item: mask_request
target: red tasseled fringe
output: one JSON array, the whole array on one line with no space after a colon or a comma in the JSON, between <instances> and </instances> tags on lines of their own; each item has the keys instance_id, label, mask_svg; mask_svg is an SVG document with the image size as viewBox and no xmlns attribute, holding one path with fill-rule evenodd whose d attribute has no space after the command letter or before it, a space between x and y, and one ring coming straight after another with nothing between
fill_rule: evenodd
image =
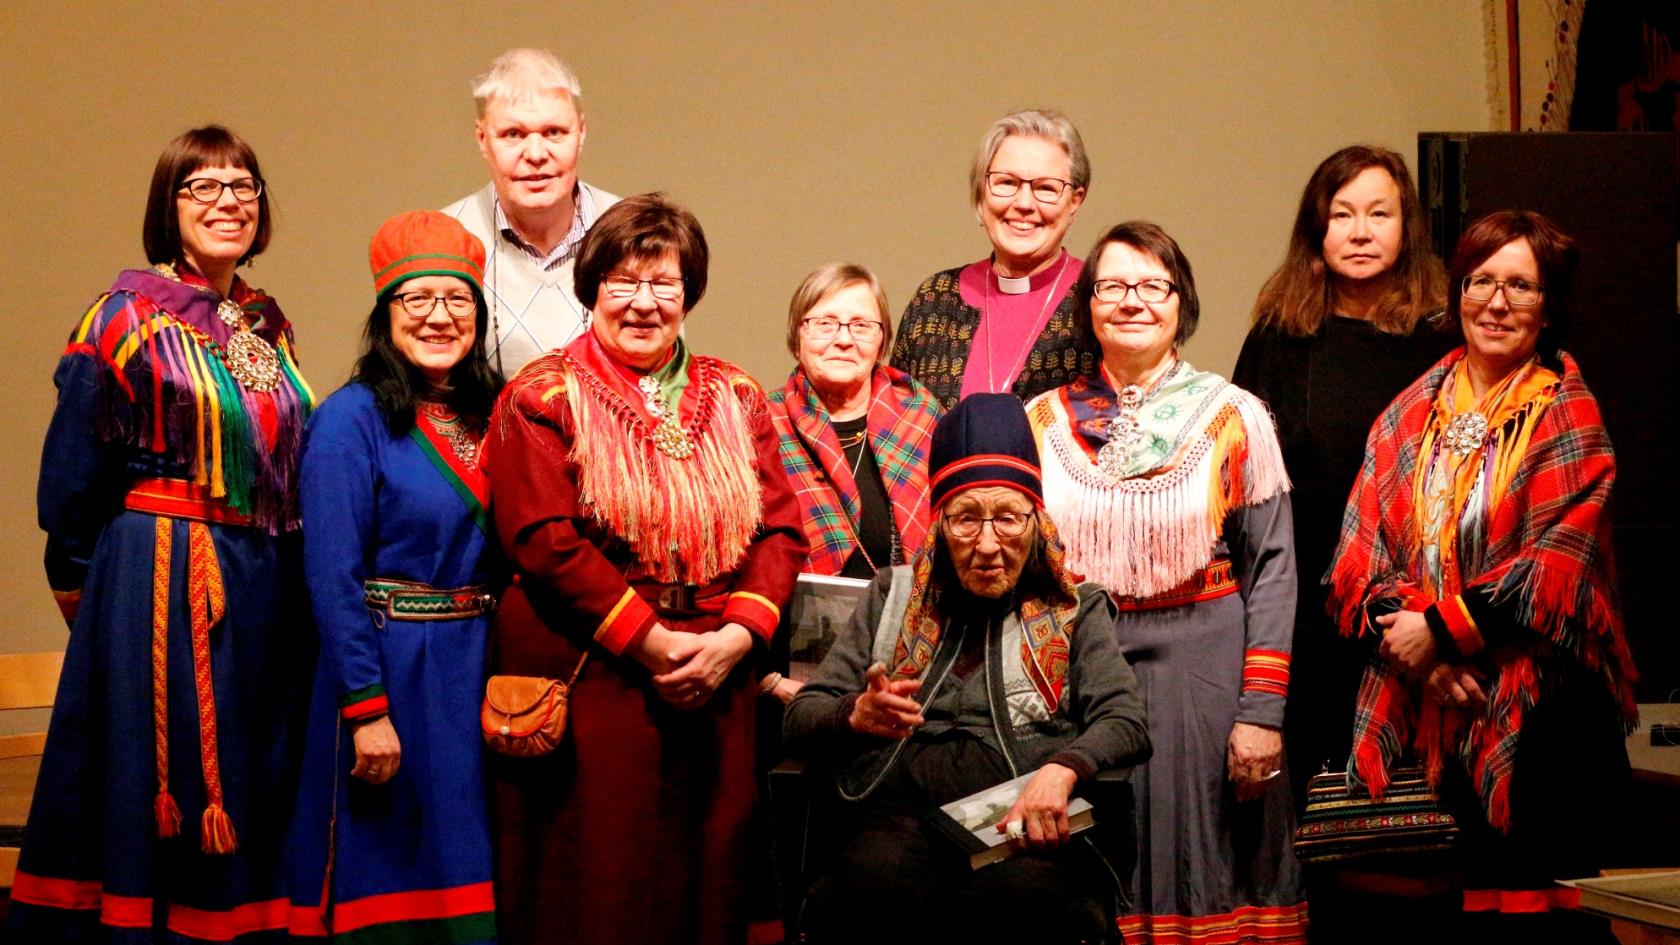
<instances>
[{"instance_id":1,"label":"red tasseled fringe","mask_svg":"<svg viewBox=\"0 0 1680 945\"><path fill-rule=\"evenodd\" d=\"M202 834L202 851L207 854L230 854L237 849L237 841L231 818L220 805L212 804L205 809L201 820Z\"/></svg>"},{"instance_id":2,"label":"red tasseled fringe","mask_svg":"<svg viewBox=\"0 0 1680 945\"><path fill-rule=\"evenodd\" d=\"M181 813L175 799L166 791L159 791L155 799L155 812L158 828L158 835L162 838L172 838L179 835L182 820Z\"/></svg>"}]
</instances>

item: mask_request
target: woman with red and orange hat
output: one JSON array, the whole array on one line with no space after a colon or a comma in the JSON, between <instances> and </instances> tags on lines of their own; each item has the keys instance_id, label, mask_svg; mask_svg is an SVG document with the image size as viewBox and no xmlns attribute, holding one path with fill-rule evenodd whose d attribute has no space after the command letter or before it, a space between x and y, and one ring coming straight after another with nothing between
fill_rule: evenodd
<instances>
[{"instance_id":1,"label":"woman with red and orange hat","mask_svg":"<svg viewBox=\"0 0 1680 945\"><path fill-rule=\"evenodd\" d=\"M487 536L487 483L477 464L479 442L502 380L485 357L484 248L461 224L435 211L413 211L387 220L369 247L376 299L365 329L364 349L348 385L324 402L308 428L301 471L305 572L321 644L299 799L291 834L289 927L294 937L391 942L487 942L495 939L490 846L478 713L484 682L493 546Z\"/></svg>"}]
</instances>

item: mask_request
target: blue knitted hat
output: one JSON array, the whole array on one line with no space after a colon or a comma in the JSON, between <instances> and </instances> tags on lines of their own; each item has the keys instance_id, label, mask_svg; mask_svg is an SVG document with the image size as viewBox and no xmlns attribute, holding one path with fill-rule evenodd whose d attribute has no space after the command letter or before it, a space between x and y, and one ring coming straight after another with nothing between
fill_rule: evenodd
<instances>
[{"instance_id":1,"label":"blue knitted hat","mask_svg":"<svg viewBox=\"0 0 1680 945\"><path fill-rule=\"evenodd\" d=\"M952 494L974 487L1007 486L1027 494L1040 506L1043 499L1038 450L1022 404L1012 394L990 393L967 396L939 421L933 434L930 455L930 487L932 507L937 510Z\"/></svg>"}]
</instances>

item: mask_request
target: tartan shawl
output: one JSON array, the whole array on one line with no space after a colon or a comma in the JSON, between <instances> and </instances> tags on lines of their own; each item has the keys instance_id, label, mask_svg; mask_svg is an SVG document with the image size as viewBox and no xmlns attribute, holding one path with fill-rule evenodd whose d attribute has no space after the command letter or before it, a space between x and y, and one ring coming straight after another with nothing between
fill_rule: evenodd
<instances>
[{"instance_id":1,"label":"tartan shawl","mask_svg":"<svg viewBox=\"0 0 1680 945\"><path fill-rule=\"evenodd\" d=\"M1632 688L1634 672L1619 613L1612 560L1609 505L1615 474L1614 455L1597 405L1572 358L1561 352L1557 395L1539 421L1502 502L1487 512L1484 571L1463 576L1464 588L1490 588L1495 602L1511 602L1532 636L1498 644L1473 659L1489 672L1487 707L1475 714L1439 707L1379 658L1370 661L1359 689L1349 781L1380 797L1387 785L1389 765L1413 743L1434 783L1438 783L1443 753L1454 750L1478 792L1490 824L1503 831L1509 827L1509 782L1524 715L1543 697L1567 660L1593 671L1617 701L1624 725L1636 719ZM1325 580L1330 586L1328 608L1346 636L1378 633L1365 606L1380 599L1402 599L1409 610L1430 605L1420 589L1423 565L1419 520L1413 506L1413 481L1429 458L1420 455L1420 444L1440 387L1465 352L1461 346L1400 394L1374 425L1345 516L1335 562Z\"/></svg>"},{"instance_id":2,"label":"tartan shawl","mask_svg":"<svg viewBox=\"0 0 1680 945\"><path fill-rule=\"evenodd\" d=\"M795 369L782 389L770 393L772 423L778 435L778 455L801 506L803 527L810 550L803 572L838 576L857 544L856 533L861 517L859 491L827 412L802 368ZM866 424L869 442L891 506L891 513L906 558L924 543L930 522L928 463L932 432L941 411L931 392L906 374L883 364L875 366Z\"/></svg>"}]
</instances>

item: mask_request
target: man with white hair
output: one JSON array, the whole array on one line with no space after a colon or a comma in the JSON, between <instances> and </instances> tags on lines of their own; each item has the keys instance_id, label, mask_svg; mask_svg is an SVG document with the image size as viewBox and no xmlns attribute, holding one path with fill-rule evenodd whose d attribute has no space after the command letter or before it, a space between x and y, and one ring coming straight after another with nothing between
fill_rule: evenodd
<instances>
[{"instance_id":1,"label":"man with white hair","mask_svg":"<svg viewBox=\"0 0 1680 945\"><path fill-rule=\"evenodd\" d=\"M484 285L491 316L490 358L508 378L537 356L567 344L583 331L589 313L578 301L572 284L574 260L585 233L616 197L580 181L576 168L587 135L581 89L574 71L546 50L512 49L496 59L486 73L475 80L476 140L491 173L491 184L444 209L481 240L487 251Z\"/></svg>"}]
</instances>

